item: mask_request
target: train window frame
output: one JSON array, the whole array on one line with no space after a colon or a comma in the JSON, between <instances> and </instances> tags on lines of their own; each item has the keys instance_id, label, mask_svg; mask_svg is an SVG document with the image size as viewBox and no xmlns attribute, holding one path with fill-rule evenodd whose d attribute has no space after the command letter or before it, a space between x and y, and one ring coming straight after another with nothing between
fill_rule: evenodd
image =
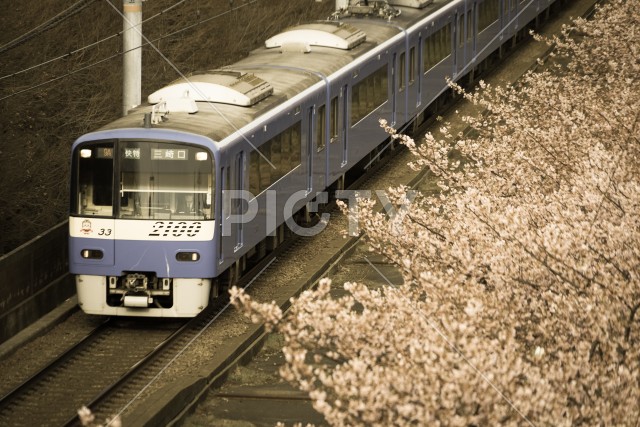
<instances>
[{"instance_id":1,"label":"train window frame","mask_svg":"<svg viewBox=\"0 0 640 427\"><path fill-rule=\"evenodd\" d=\"M464 47L465 39L465 14L460 14L458 17L458 23L457 21L458 29L458 48L462 48Z\"/></svg>"},{"instance_id":2,"label":"train window frame","mask_svg":"<svg viewBox=\"0 0 640 427\"><path fill-rule=\"evenodd\" d=\"M316 110L316 126L315 133L317 152L320 152L325 149L326 143L326 104L319 105Z\"/></svg>"},{"instance_id":3,"label":"train window frame","mask_svg":"<svg viewBox=\"0 0 640 427\"><path fill-rule=\"evenodd\" d=\"M384 64L357 83L351 86L351 113L350 115L351 127L355 126L362 120L372 113L387 102L389 97L389 64L385 62Z\"/></svg>"},{"instance_id":4,"label":"train window frame","mask_svg":"<svg viewBox=\"0 0 640 427\"><path fill-rule=\"evenodd\" d=\"M500 17L500 5L498 0L484 0L478 4L478 22L477 29L478 35L485 30L490 26L496 22L497 22Z\"/></svg>"},{"instance_id":5,"label":"train window frame","mask_svg":"<svg viewBox=\"0 0 640 427\"><path fill-rule=\"evenodd\" d=\"M113 156L117 149L117 140L113 139L86 141L76 147L72 165L72 174L75 184L75 190L70 198L70 211L73 215L82 216L102 217L113 218L115 215L115 174L116 168ZM82 184L82 175L85 175L87 179L96 177L96 174L88 173L96 171L107 171L101 175L110 179L110 199L107 205L105 200L100 200L101 204L96 202L95 179L91 179L91 184ZM93 149L97 149L110 150L111 156L102 158L93 155ZM92 156L87 157L83 157L83 150L91 149ZM93 164L99 160L104 164L99 167ZM92 163L85 168L82 163ZM87 208L91 199L91 208ZM87 173L83 173L84 169L88 171ZM84 190L80 191L83 186Z\"/></svg>"},{"instance_id":6,"label":"train window frame","mask_svg":"<svg viewBox=\"0 0 640 427\"><path fill-rule=\"evenodd\" d=\"M178 219L213 220L215 215L216 180L214 156L210 150L201 145L179 140L126 138L85 141L74 148L74 153L72 166L73 186L70 198L70 215L140 220L172 218ZM85 175L93 181L100 171L104 181L110 181L109 191L106 185L102 185L102 193L107 194L111 202L92 200L91 206L87 209L86 197L95 198L96 185L92 183L82 191L89 191L84 195L80 193L83 186L82 162L87 162L90 172ZM152 180L155 185L152 189L140 183ZM150 200L146 206L142 202L136 206L136 200ZM191 162L193 167L184 168L184 161ZM96 165L96 161L101 161L100 166Z\"/></svg>"},{"instance_id":7,"label":"train window frame","mask_svg":"<svg viewBox=\"0 0 640 427\"><path fill-rule=\"evenodd\" d=\"M505 15L515 11L517 1L515 0L503 0Z\"/></svg>"},{"instance_id":8,"label":"train window frame","mask_svg":"<svg viewBox=\"0 0 640 427\"><path fill-rule=\"evenodd\" d=\"M426 37L423 42L423 53L422 57L424 72L425 74L434 68L443 61L450 57L453 53L452 42L453 44L452 28L453 26L451 21L448 21L447 23Z\"/></svg>"},{"instance_id":9,"label":"train window frame","mask_svg":"<svg viewBox=\"0 0 640 427\"><path fill-rule=\"evenodd\" d=\"M330 130L329 128L330 136L330 144L332 144L339 140L338 135L339 137L339 103L338 96L336 96L331 99L330 112Z\"/></svg>"},{"instance_id":10,"label":"train window frame","mask_svg":"<svg viewBox=\"0 0 640 427\"><path fill-rule=\"evenodd\" d=\"M466 41L467 43L471 43L473 38L473 9L471 9L467 11L466 16L467 14L466 23Z\"/></svg>"},{"instance_id":11,"label":"train window frame","mask_svg":"<svg viewBox=\"0 0 640 427\"><path fill-rule=\"evenodd\" d=\"M409 85L415 84L414 83L416 79L416 47L414 46L410 48L409 55Z\"/></svg>"},{"instance_id":12,"label":"train window frame","mask_svg":"<svg viewBox=\"0 0 640 427\"><path fill-rule=\"evenodd\" d=\"M229 220L231 213L231 193L230 189L231 177L231 169L228 165L222 169L221 177L223 181L221 187L223 189L222 208L222 214L223 220Z\"/></svg>"},{"instance_id":13,"label":"train window frame","mask_svg":"<svg viewBox=\"0 0 640 427\"><path fill-rule=\"evenodd\" d=\"M249 156L249 190L254 197L258 196L282 178L301 165L302 129L302 120L298 119L291 125L281 132L265 141L254 149Z\"/></svg>"},{"instance_id":14,"label":"train window frame","mask_svg":"<svg viewBox=\"0 0 640 427\"><path fill-rule=\"evenodd\" d=\"M398 91L401 92L405 90L406 84L405 80L406 64L405 62L407 58L406 56L406 52L402 51L399 56L398 73L399 77L398 78Z\"/></svg>"},{"instance_id":15,"label":"train window frame","mask_svg":"<svg viewBox=\"0 0 640 427\"><path fill-rule=\"evenodd\" d=\"M162 219L199 220L213 220L215 216L215 159L212 152L203 146L179 140L153 139L119 139L116 144L115 161L117 189L114 188L117 203L114 209L115 219L130 219L139 220ZM156 186L150 190L140 184L145 181L139 177L154 179ZM139 153L139 157L128 157L128 153L137 150L141 153L151 150L148 158ZM175 157L174 150L185 149L185 158ZM136 205L136 198L151 201L146 205ZM196 156L199 152L208 153L202 160ZM184 161L197 163L185 169ZM134 197L133 203L130 207L130 197Z\"/></svg>"}]
</instances>

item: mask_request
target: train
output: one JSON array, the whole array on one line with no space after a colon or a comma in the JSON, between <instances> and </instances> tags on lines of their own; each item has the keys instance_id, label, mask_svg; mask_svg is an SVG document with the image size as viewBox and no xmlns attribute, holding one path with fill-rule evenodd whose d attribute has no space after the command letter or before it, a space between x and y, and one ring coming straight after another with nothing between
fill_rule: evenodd
<instances>
[{"instance_id":1,"label":"train","mask_svg":"<svg viewBox=\"0 0 640 427\"><path fill-rule=\"evenodd\" d=\"M147 102L98 130L79 137L71 147L69 240L69 270L75 277L79 307L88 314L115 316L194 317L202 311L227 287L236 283L252 260L279 246L299 213L308 214L320 194L343 188L346 175L376 154L389 138L379 124L381 118L398 129L407 129L427 121L449 90L447 80L471 79L544 14L548 15L556 0L423 0L349 1L325 20L298 25L271 37L244 58L225 67L186 75L149 95Z\"/></svg>"}]
</instances>

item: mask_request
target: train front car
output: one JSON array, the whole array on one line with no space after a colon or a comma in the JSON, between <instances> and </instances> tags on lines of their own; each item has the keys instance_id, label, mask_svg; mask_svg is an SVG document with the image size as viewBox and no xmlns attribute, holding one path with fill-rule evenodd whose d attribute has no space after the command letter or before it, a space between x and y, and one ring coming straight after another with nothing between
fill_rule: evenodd
<instances>
[{"instance_id":1,"label":"train front car","mask_svg":"<svg viewBox=\"0 0 640 427\"><path fill-rule=\"evenodd\" d=\"M75 142L72 153L71 210L69 225L70 272L76 276L77 294L80 307L88 314L166 317L194 317L208 305L215 271L214 216L215 163L213 145L210 140L194 135L146 129L103 131L88 135Z\"/></svg>"}]
</instances>

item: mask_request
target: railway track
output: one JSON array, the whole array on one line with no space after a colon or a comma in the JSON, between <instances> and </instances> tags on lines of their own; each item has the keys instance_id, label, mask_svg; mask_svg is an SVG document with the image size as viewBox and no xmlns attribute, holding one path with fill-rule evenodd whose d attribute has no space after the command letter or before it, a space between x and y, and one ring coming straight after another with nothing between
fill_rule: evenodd
<instances>
[{"instance_id":1,"label":"railway track","mask_svg":"<svg viewBox=\"0 0 640 427\"><path fill-rule=\"evenodd\" d=\"M271 425L277 421L298 422L302 424L313 422L317 425L323 425L323 420L312 408L308 396L282 386L278 379L278 358L268 354L255 357L261 359L256 366L247 365L239 376L231 379L232 385L223 385L217 390L211 390L208 395L197 402L193 402L193 407L186 409L169 424L171 425L201 425L203 420L256 425ZM390 185L404 184L425 192L432 190L427 173L423 172L412 175L407 172L406 163L410 159L405 150L399 150L400 154L382 160L389 166L375 171L359 181L356 188L367 189L383 189ZM517 54L512 68L509 64L511 58L497 65L487 76L492 85L509 84L517 81L527 70L536 68L536 58L545 58L553 49L542 46L541 49L532 49ZM350 270L362 268L376 270L375 276L381 286L385 285L388 277L394 277L387 271L383 277L377 267L389 270L389 265L376 265L376 260L370 261L366 249L357 246L361 243L352 243L353 257L350 250L343 253L344 258L350 258ZM574 8L568 7L560 15L554 24L545 29L546 34L557 33L562 23L568 23L571 16L582 16L587 19L593 12L598 0L577 0ZM456 122L457 110L455 115L441 111L445 122L451 122L453 134L469 132L466 124L460 121ZM460 116L479 114L475 106L458 104L448 106L460 111ZM412 135L417 139L430 127L432 132L438 132L426 123ZM271 384L264 380L270 367L273 380ZM334 260L334 264L341 262L342 258ZM376 285L375 280L371 280L372 285ZM347 280L354 280L352 276ZM285 418L288 414L292 418Z\"/></svg>"},{"instance_id":2,"label":"railway track","mask_svg":"<svg viewBox=\"0 0 640 427\"><path fill-rule=\"evenodd\" d=\"M122 412L143 393L148 386L169 366L204 332L210 327L215 325L215 321L230 307L228 295L224 293L218 298L197 317L185 322L182 326L155 347L152 351L142 358L116 381L108 386L89 402L85 404L99 420L104 420ZM295 249L296 240L292 239L279 247L250 268L245 276L238 282L238 286L247 287L264 275L279 256ZM80 425L77 416L73 416L63 425L68 426Z\"/></svg>"},{"instance_id":3,"label":"railway track","mask_svg":"<svg viewBox=\"0 0 640 427\"><path fill-rule=\"evenodd\" d=\"M229 307L228 298L223 296L196 318L181 322L162 319L135 319L117 318L109 319L97 327L87 336L0 399L0 425L60 425L71 426L80 425L76 410L82 406L90 407L97 420L104 420L118 414L126 414L129 408L162 373ZM318 243L316 236L310 237L295 236L288 239L251 268L237 284L242 287L250 285L256 289L278 288L282 299L286 300L312 284L327 271L333 263L323 264L321 268L305 262L295 261L300 253L309 253ZM387 147L383 157L374 162L367 172L350 183L350 189L367 189L380 188L379 181L405 182L419 180L425 173L416 175L404 168L409 156L406 150ZM282 270L290 271L292 263L306 272L305 280L292 288L286 286L287 277L282 278ZM346 219L333 202L324 207L323 212L329 213L336 229L345 229ZM321 244L344 248L354 246L359 237L352 237L345 242L340 233L334 233L333 237ZM224 375L236 362L222 366L220 375ZM389 178L388 169L399 171L401 176ZM424 131L426 124L416 131Z\"/></svg>"},{"instance_id":4,"label":"railway track","mask_svg":"<svg viewBox=\"0 0 640 427\"><path fill-rule=\"evenodd\" d=\"M150 384L158 380L169 365L180 358L186 348L210 328L228 307L227 298L219 298L216 303L195 319L187 322L169 321L161 319L111 319L100 325L90 334L44 368L0 398L0 425L78 425L76 410L83 405L89 406L100 421L117 414L133 414L131 424L125 419L125 424L138 425L135 401L141 402ZM286 301L293 295L313 283L336 259L318 263L297 261L300 254L313 251L318 242L314 237L299 237L290 240L253 267L238 285L245 286L249 284L260 294L264 289L279 288L279 299ZM372 168L367 175L354 182L351 188L384 188L391 183L415 183L421 176L409 178L405 167L408 156L405 150L396 150L395 155L386 157ZM355 240L338 242L341 238L334 236L319 244L343 249L352 245ZM346 221L334 206L328 206L327 211L339 228L344 229ZM305 273L304 278L278 277L293 264ZM218 371L217 376L222 376L237 360L228 359ZM382 164L385 169L395 169L394 173L382 175ZM244 344L247 348L253 345L259 335L254 335L251 343ZM287 281L296 283L290 287ZM423 127L416 132L423 133Z\"/></svg>"},{"instance_id":5,"label":"railway track","mask_svg":"<svg viewBox=\"0 0 640 427\"><path fill-rule=\"evenodd\" d=\"M0 397L0 426L60 425L69 426L80 425L77 413L78 408L85 406L89 407L98 420L104 420L127 409L156 378L229 307L228 296L224 294L213 302L201 315L188 321L177 319L119 318L108 318L58 356L51 357L45 365ZM250 268L237 285L245 287L256 281L262 285L269 281L269 271L277 267L279 261L287 258L304 246L304 238L290 238ZM337 208L333 205L333 215L338 213Z\"/></svg>"},{"instance_id":6,"label":"railway track","mask_svg":"<svg viewBox=\"0 0 640 427\"><path fill-rule=\"evenodd\" d=\"M88 335L57 357L52 358L50 362L21 384L0 398L0 425L22 426L41 425L63 425L76 416L76 410L102 390L111 389L131 372L140 369L139 362L152 357L172 339L180 329L180 322L165 322L160 326L147 320L131 319L108 319L97 327ZM144 336L145 340L139 340L140 336Z\"/></svg>"},{"instance_id":7,"label":"railway track","mask_svg":"<svg viewBox=\"0 0 640 427\"><path fill-rule=\"evenodd\" d=\"M215 300L201 315L189 320L172 319L122 318L108 318L80 340L10 391L0 397L0 426L60 425L69 426L80 425L76 410L84 405L90 408L97 419L107 419L127 408L153 380L229 307L227 295L223 295ZM280 256L296 249L297 239L291 239L254 265L239 282L238 286L246 286L256 279Z\"/></svg>"}]
</instances>

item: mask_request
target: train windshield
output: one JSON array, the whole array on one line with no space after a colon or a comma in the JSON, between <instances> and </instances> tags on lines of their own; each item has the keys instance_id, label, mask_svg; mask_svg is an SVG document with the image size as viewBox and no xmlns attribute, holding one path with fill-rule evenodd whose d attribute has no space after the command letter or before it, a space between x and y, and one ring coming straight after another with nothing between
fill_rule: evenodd
<instances>
[{"instance_id":1,"label":"train windshield","mask_svg":"<svg viewBox=\"0 0 640 427\"><path fill-rule=\"evenodd\" d=\"M214 171L212 154L204 148L185 144L154 141L136 141L93 142L78 147L75 154L74 170L76 189L72 193L72 212L84 216L105 216L130 219L183 219L204 220L212 218L213 208Z\"/></svg>"}]
</instances>

